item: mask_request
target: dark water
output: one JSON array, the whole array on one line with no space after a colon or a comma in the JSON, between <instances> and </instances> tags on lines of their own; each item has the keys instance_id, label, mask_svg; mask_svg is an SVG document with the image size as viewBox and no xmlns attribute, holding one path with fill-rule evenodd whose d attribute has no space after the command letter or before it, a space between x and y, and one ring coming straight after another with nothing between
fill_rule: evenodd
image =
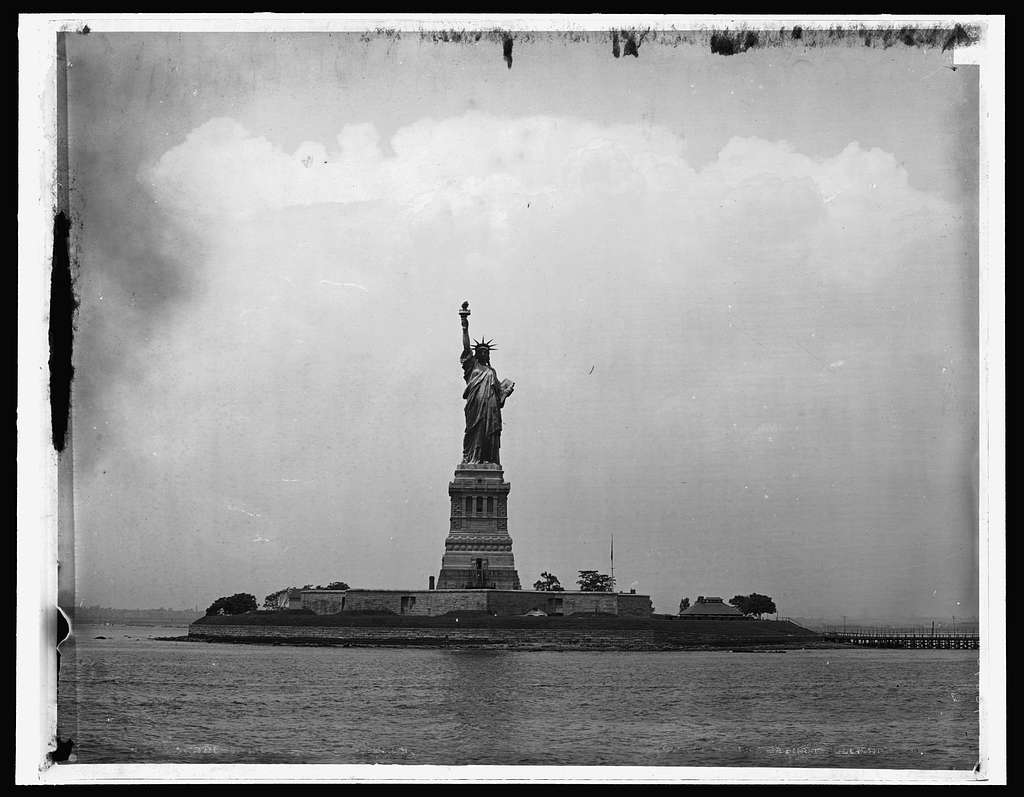
<instances>
[{"instance_id":1,"label":"dark water","mask_svg":"<svg viewBox=\"0 0 1024 797\"><path fill-rule=\"evenodd\" d=\"M78 629L75 656L66 655L59 699L60 735L74 737L78 762L514 764L572 765L765 766L950 769L972 769L978 758L978 656L976 651L831 650L777 653L495 652L439 650L262 646L156 641L150 637L185 634L184 628L97 626Z\"/></svg>"}]
</instances>

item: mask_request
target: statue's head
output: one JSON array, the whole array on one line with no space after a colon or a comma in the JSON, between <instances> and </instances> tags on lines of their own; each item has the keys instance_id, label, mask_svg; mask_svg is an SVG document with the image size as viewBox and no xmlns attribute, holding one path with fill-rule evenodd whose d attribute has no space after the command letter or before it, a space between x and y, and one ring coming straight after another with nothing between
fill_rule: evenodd
<instances>
[{"instance_id":1,"label":"statue's head","mask_svg":"<svg viewBox=\"0 0 1024 797\"><path fill-rule=\"evenodd\" d=\"M489 356L491 351L497 349L493 344L493 339L489 341L482 339L479 341L475 341L475 347L474 352L477 360L486 364L489 364Z\"/></svg>"}]
</instances>

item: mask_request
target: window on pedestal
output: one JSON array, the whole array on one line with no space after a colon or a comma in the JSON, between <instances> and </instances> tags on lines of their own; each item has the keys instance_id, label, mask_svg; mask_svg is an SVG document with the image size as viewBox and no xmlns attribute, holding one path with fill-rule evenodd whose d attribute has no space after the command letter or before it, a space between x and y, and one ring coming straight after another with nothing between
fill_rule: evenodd
<instances>
[{"instance_id":1,"label":"window on pedestal","mask_svg":"<svg viewBox=\"0 0 1024 797\"><path fill-rule=\"evenodd\" d=\"M483 513L483 496L476 496L476 513Z\"/></svg>"},{"instance_id":2,"label":"window on pedestal","mask_svg":"<svg viewBox=\"0 0 1024 797\"><path fill-rule=\"evenodd\" d=\"M472 497L468 496L465 499L465 514L469 515L472 513L473 505L473 501Z\"/></svg>"},{"instance_id":3,"label":"window on pedestal","mask_svg":"<svg viewBox=\"0 0 1024 797\"><path fill-rule=\"evenodd\" d=\"M494 497L487 497L486 502L486 510L488 514L493 514L494 510Z\"/></svg>"}]
</instances>

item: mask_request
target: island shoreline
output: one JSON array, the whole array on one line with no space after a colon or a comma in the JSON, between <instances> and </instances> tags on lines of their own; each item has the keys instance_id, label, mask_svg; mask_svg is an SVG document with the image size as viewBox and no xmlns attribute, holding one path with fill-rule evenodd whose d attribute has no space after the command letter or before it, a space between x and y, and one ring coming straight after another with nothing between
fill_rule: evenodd
<instances>
[{"instance_id":1,"label":"island shoreline","mask_svg":"<svg viewBox=\"0 0 1024 797\"><path fill-rule=\"evenodd\" d=\"M156 641L259 645L272 647L385 648L464 650L481 650L527 652L677 652L785 653L790 651L828 649L858 649L857 645L835 642L826 642L787 646L754 646L742 648L732 648L728 646L696 645L657 645L635 646L562 645L543 643L523 643L501 642L488 643L423 641L406 639L390 641L370 640L347 640L343 641L261 638L193 638L185 637L155 637Z\"/></svg>"},{"instance_id":2,"label":"island shoreline","mask_svg":"<svg viewBox=\"0 0 1024 797\"><path fill-rule=\"evenodd\" d=\"M186 637L163 637L164 641L192 641L281 646L425 648L460 649L584 651L724 651L750 652L848 648L853 647L787 621L727 620L683 620L663 618L573 617L528 618L477 616L460 616L423 618L395 616L295 615L270 617L253 613L239 616L208 616L191 624Z\"/></svg>"}]
</instances>

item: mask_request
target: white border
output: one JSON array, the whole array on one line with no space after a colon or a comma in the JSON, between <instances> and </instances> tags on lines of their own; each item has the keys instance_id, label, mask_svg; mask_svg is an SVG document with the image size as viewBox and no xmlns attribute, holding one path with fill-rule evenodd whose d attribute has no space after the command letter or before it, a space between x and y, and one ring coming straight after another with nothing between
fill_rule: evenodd
<instances>
[{"instance_id":1,"label":"white border","mask_svg":"<svg viewBox=\"0 0 1024 797\"><path fill-rule=\"evenodd\" d=\"M56 716L54 678L45 676L55 672L56 658L49 636L56 600L57 458L51 445L48 394L48 338L49 266L52 250L52 221L56 195L55 50L54 29L40 19L27 26L23 17L19 20L19 92L18 321L17 508L18 536L17 545L16 664L17 678L15 755L17 783L30 782L46 755ZM40 131L53 131L45 139Z\"/></svg>"},{"instance_id":2,"label":"white border","mask_svg":"<svg viewBox=\"0 0 1024 797\"><path fill-rule=\"evenodd\" d=\"M746 15L741 16L647 15L323 15L231 14L129 15L20 15L19 19L19 237L18 481L16 783L221 782L448 782L765 783L1006 783L1005 600L1005 328L1004 297L1005 19L997 16L910 15L906 16ZM980 280L981 312L980 514L981 726L983 758L981 775L952 771L689 767L447 767L384 765L65 765L42 768L53 732L52 683L55 657L46 635L56 597L56 458L49 444L47 327L55 157L53 136L39 133L54 130L55 34L58 30L133 31L356 31L383 28L405 31L460 30L607 30L615 28L693 29L700 28L865 25L939 25L953 22L980 24L987 28L982 43L956 52L957 63L978 63L981 68Z\"/></svg>"},{"instance_id":3,"label":"white border","mask_svg":"<svg viewBox=\"0 0 1024 797\"><path fill-rule=\"evenodd\" d=\"M979 364L979 524L980 530L979 547L980 695L981 769L992 782L1006 782L1006 609L1005 558L1006 554L1005 483L1005 27L1004 18L988 19L985 45L956 53L956 64L977 64L980 68L979 93L980 132L979 215L979 342L981 353Z\"/></svg>"}]
</instances>

